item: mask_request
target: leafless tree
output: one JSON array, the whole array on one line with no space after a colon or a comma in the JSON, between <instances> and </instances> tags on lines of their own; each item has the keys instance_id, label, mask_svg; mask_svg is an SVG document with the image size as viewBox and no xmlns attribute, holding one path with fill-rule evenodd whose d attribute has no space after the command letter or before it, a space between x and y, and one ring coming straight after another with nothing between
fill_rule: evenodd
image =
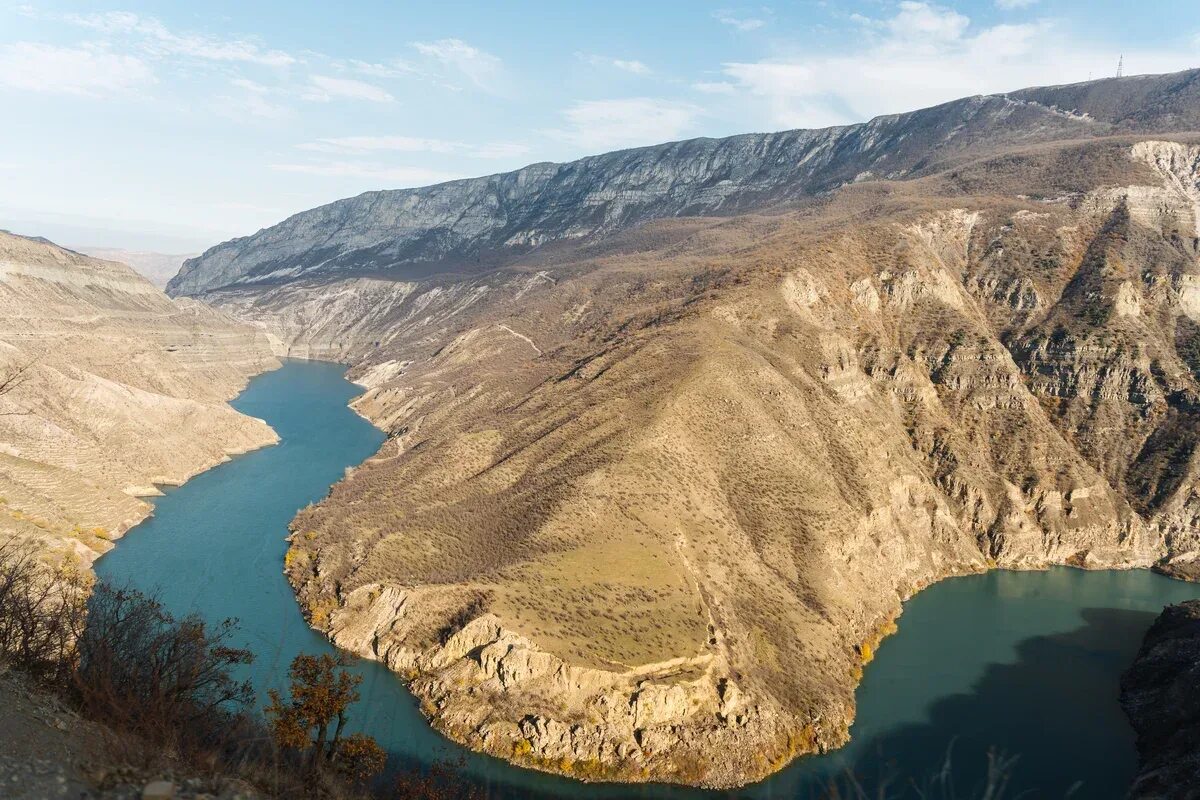
<instances>
[{"instance_id":1,"label":"leafless tree","mask_svg":"<svg viewBox=\"0 0 1200 800\"><path fill-rule=\"evenodd\" d=\"M50 571L39 560L34 544L10 539L0 543L0 663L15 667L32 676L50 683L62 683L72 671L75 644L83 630L86 616L87 580L83 572L65 567Z\"/></svg>"},{"instance_id":2,"label":"leafless tree","mask_svg":"<svg viewBox=\"0 0 1200 800\"><path fill-rule=\"evenodd\" d=\"M0 372L0 398L13 391L29 381L32 377L32 370L37 360L32 360L22 364L12 365ZM16 411L0 411L0 416L19 416L28 414L28 410L20 410Z\"/></svg>"}]
</instances>

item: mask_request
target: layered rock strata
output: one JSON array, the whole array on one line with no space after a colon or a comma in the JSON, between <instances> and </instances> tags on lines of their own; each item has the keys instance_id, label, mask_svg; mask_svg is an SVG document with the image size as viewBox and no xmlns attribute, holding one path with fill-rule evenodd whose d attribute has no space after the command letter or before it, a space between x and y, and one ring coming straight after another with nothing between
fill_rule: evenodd
<instances>
[{"instance_id":1,"label":"layered rock strata","mask_svg":"<svg viewBox=\"0 0 1200 800\"><path fill-rule=\"evenodd\" d=\"M0 232L0 376L21 373L13 390L0 397L0 532L35 541L51 558L67 555L85 565L112 546L112 541L152 511L144 498L158 493L157 485L178 484L233 455L273 443L278 438L264 422L237 413L225 403L241 390L250 376L278 365L263 334L203 304L187 299L173 301L123 264L90 258L45 242Z\"/></svg>"}]
</instances>

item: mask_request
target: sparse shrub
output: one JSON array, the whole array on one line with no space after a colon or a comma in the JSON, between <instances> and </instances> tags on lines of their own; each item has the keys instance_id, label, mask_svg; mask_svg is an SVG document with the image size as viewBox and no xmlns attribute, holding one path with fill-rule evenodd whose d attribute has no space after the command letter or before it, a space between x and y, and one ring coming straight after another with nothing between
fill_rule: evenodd
<instances>
[{"instance_id":1,"label":"sparse shrub","mask_svg":"<svg viewBox=\"0 0 1200 800\"><path fill-rule=\"evenodd\" d=\"M392 784L390 794L382 795L389 800L487 800L489 795L485 788L471 782L464 777L464 764L461 759L455 762L436 762L426 769L416 769L399 773Z\"/></svg>"},{"instance_id":2,"label":"sparse shrub","mask_svg":"<svg viewBox=\"0 0 1200 800\"><path fill-rule=\"evenodd\" d=\"M304 768L315 751L276 746L276 738L248 708L253 698L249 684L233 679L232 670L251 661L251 653L228 645L237 625L231 620L212 628L194 614L177 620L156 599L136 591L92 584L91 578L69 559L56 567L43 563L32 544L0 542L0 664L34 677L85 716L105 725L105 738L97 747L119 763L176 770L249 782L268 796L328 800L365 800L371 796L394 800L484 800L486 794L462 777L453 763L405 770L384 788L371 792L363 785L383 769L387 755L371 737L360 734L342 735L346 707L356 699L359 678L340 670L344 662L329 656L300 656L305 669L293 673L293 691L286 712L292 723L303 725L304 709L321 708L333 712L324 722L336 728L323 749L323 763L332 766L314 775ZM272 696L273 706L286 707L279 696Z\"/></svg>"},{"instance_id":3,"label":"sparse shrub","mask_svg":"<svg viewBox=\"0 0 1200 800\"><path fill-rule=\"evenodd\" d=\"M68 560L55 569L41 563L33 546L10 541L0 544L0 661L41 681L58 685L68 681L74 664L74 646L83 629L86 618L86 597L91 580Z\"/></svg>"},{"instance_id":4,"label":"sparse shrub","mask_svg":"<svg viewBox=\"0 0 1200 800\"><path fill-rule=\"evenodd\" d=\"M483 613L486 609L486 599L482 596L476 596L453 615L447 623L438 633L438 640L441 645L445 645L453 635Z\"/></svg>"},{"instance_id":5,"label":"sparse shrub","mask_svg":"<svg viewBox=\"0 0 1200 800\"><path fill-rule=\"evenodd\" d=\"M335 763L339 771L352 781L365 782L382 772L386 764L387 757L386 753L371 736L359 733L345 737L338 745Z\"/></svg>"},{"instance_id":6,"label":"sparse shrub","mask_svg":"<svg viewBox=\"0 0 1200 800\"><path fill-rule=\"evenodd\" d=\"M941 768L927 778L897 774L894 765L886 765L880 775L866 778L850 770L828 783L814 796L822 800L887 800L911 796L929 800L1003 800L1011 795L1009 789L1017 759L991 750L987 756L987 769L980 784L967 790L959 785L962 781L961 770L956 771L952 758L952 748L948 748Z\"/></svg>"},{"instance_id":7,"label":"sparse shrub","mask_svg":"<svg viewBox=\"0 0 1200 800\"><path fill-rule=\"evenodd\" d=\"M275 689L268 692L271 700L267 713L275 741L281 748L299 752L309 769L318 772L331 767L353 781L366 781L383 769L387 756L372 737L361 734L344 736L348 707L359 699L358 687L363 677L347 672L345 656L300 654L294 659L290 668L290 696L286 701Z\"/></svg>"},{"instance_id":8,"label":"sparse shrub","mask_svg":"<svg viewBox=\"0 0 1200 800\"><path fill-rule=\"evenodd\" d=\"M74 689L89 716L163 744L171 744L181 750L204 747L223 737L228 723L246 711L254 699L250 683L234 679L230 671L253 660L250 651L229 645L237 624L231 619L211 629L198 614L176 619L155 599L132 589L117 589L100 583L88 603L88 621L77 643L77 664L74 675Z\"/></svg>"}]
</instances>

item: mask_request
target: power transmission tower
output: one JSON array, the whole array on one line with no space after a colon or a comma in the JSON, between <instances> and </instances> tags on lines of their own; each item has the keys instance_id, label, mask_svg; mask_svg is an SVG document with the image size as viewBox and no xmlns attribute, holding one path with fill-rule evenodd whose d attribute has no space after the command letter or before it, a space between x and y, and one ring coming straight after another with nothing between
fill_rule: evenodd
<instances>
[{"instance_id":1,"label":"power transmission tower","mask_svg":"<svg viewBox=\"0 0 1200 800\"><path fill-rule=\"evenodd\" d=\"M1123 75L1123 54L1120 55L1116 75L1117 78L1121 78Z\"/></svg>"}]
</instances>

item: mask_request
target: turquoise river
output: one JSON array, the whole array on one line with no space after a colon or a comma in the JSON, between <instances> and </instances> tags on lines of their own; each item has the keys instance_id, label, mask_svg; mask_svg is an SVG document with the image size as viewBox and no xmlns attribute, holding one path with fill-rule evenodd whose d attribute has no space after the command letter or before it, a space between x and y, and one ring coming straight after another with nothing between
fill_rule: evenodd
<instances>
[{"instance_id":1,"label":"turquoise river","mask_svg":"<svg viewBox=\"0 0 1200 800\"><path fill-rule=\"evenodd\" d=\"M378 664L359 660L354 667L365 677L354 723L385 745L399 766L465 758L464 769L496 798L819 798L830 779L853 774L869 789L889 780L897 797L918 796L909 782L926 780L949 761L962 799L983 776L989 751L1015 758L1010 797L1115 800L1122 797L1135 768L1133 737L1117 703L1119 675L1135 653L1143 633L1163 605L1200 596L1200 588L1143 571L1087 572L1063 568L1040 572L997 572L943 581L907 602L897 633L884 642L858 690L858 715L850 745L835 754L801 759L772 778L737 792L722 793L663 786L587 785L518 768L495 759L466 753L431 730L400 680ZM280 444L244 455L202 474L157 499L154 516L130 532L96 564L101 579L154 592L178 615L194 611L213 621L237 617L243 644L258 654L250 676L261 693L280 685L296 653L331 651L327 640L307 627L282 572L287 525L299 508L324 497L331 485L377 450L384 436L346 406L360 390L343 378L344 368L327 363L287 361L282 369L256 377L233 404L240 411L266 420L281 436Z\"/></svg>"}]
</instances>

